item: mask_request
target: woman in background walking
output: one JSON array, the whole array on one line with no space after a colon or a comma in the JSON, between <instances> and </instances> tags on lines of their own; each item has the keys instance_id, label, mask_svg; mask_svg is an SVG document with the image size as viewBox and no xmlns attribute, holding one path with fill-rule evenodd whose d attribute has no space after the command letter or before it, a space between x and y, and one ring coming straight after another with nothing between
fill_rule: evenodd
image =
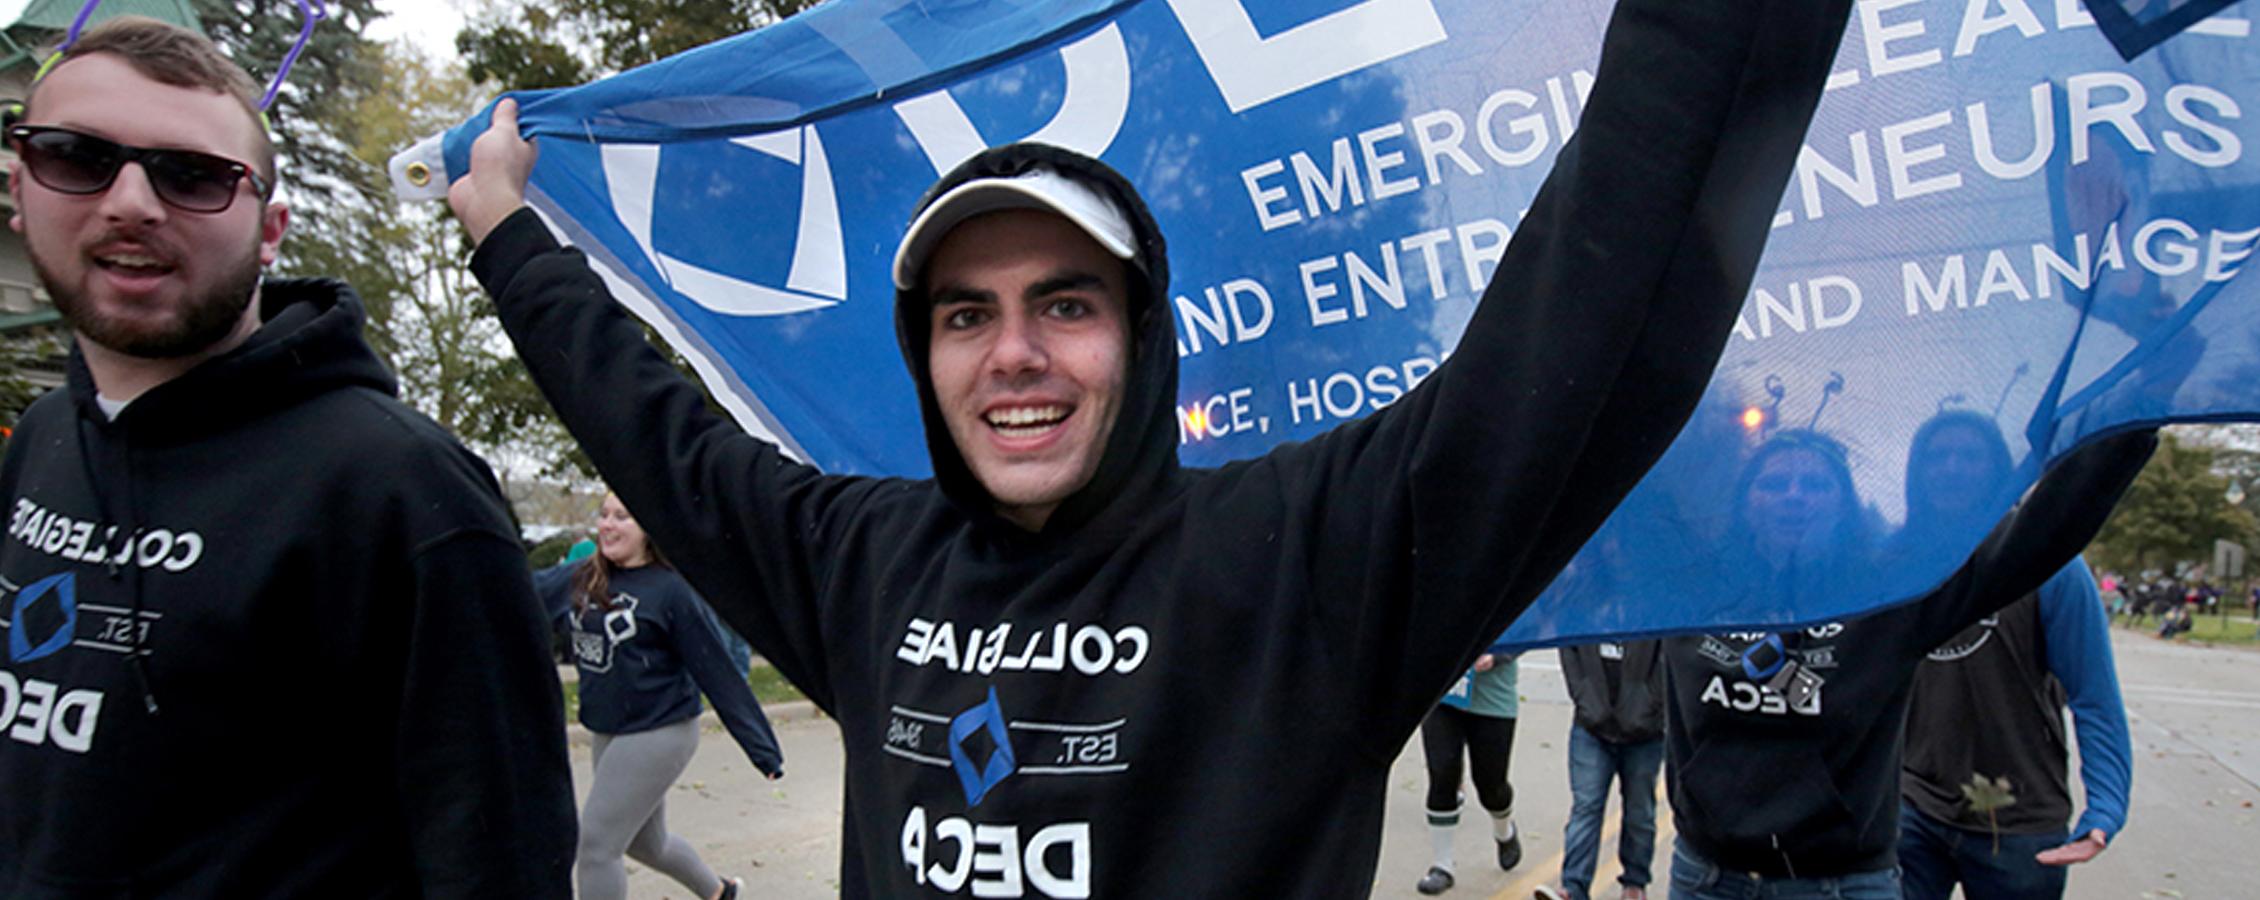
<instances>
[{"instance_id":1,"label":"woman in background walking","mask_svg":"<svg viewBox=\"0 0 2260 900\"><path fill-rule=\"evenodd\" d=\"M1463 772L1475 784L1478 801L1490 817L1498 867L1509 871L1521 861L1522 846L1512 818L1513 789L1508 778L1518 706L1516 660L1504 643L1495 643L1429 714L1422 724L1421 737L1428 770L1427 811L1433 854L1432 865L1415 886L1424 895L1442 894L1456 883L1453 841L1463 805Z\"/></svg>"},{"instance_id":2,"label":"woman in background walking","mask_svg":"<svg viewBox=\"0 0 2260 900\"><path fill-rule=\"evenodd\" d=\"M698 747L701 692L713 702L726 729L756 767L772 780L782 776L782 757L772 731L740 671L734 671L696 593L666 561L616 496L607 494L600 512L596 553L576 564L546 571L537 581L553 615L562 620L579 677L580 721L592 732L593 777L582 811L576 869L582 900L615 900L627 895L623 854L674 879L704 898L736 898L739 882L717 878L688 842L665 830L664 797Z\"/></svg>"}]
</instances>

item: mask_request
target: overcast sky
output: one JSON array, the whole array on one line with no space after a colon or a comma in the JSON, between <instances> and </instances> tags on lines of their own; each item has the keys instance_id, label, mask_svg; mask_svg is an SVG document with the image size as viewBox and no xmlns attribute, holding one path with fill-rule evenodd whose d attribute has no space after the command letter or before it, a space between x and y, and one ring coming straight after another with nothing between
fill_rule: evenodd
<instances>
[{"instance_id":1,"label":"overcast sky","mask_svg":"<svg viewBox=\"0 0 2260 900\"><path fill-rule=\"evenodd\" d=\"M390 14L376 22L367 35L376 40L405 38L423 47L437 58L447 59L455 56L453 44L455 36L462 26L464 0L375 0L376 6ZM14 3L20 0L0 0L0 3Z\"/></svg>"}]
</instances>

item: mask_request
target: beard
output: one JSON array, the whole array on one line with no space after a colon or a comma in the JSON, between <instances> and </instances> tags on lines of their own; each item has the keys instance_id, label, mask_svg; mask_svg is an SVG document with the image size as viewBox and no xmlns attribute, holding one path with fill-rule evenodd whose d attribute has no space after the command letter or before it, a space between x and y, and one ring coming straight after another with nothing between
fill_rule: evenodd
<instances>
[{"instance_id":1,"label":"beard","mask_svg":"<svg viewBox=\"0 0 2260 900\"><path fill-rule=\"evenodd\" d=\"M33 267L61 316L81 335L99 345L125 355L148 359L172 359L197 355L231 335L253 298L262 273L256 236L243 254L219 267L217 280L200 288L194 286L181 298L173 321L167 326L147 326L104 313L87 300L77 285L56 276L36 249L29 253Z\"/></svg>"}]
</instances>

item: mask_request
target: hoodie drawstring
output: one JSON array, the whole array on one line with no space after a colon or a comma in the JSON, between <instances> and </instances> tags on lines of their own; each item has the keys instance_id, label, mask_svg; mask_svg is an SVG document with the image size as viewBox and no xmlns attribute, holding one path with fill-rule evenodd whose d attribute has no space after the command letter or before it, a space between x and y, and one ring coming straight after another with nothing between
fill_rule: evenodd
<instances>
[{"instance_id":1,"label":"hoodie drawstring","mask_svg":"<svg viewBox=\"0 0 2260 900\"><path fill-rule=\"evenodd\" d=\"M144 646L146 611L140 572L130 563L141 536L138 526L128 529L126 522L138 517L130 516L133 496L129 463L124 491L128 517L114 524L112 534L124 532L123 554L116 552L117 544L113 544L105 554L104 573L112 581L126 580L131 602L131 645L127 651L128 663L144 702L145 711L153 716L158 715L159 707L145 658L149 653ZM78 420L79 458L84 478L99 513L106 518L111 517L111 507L92 457L99 435L92 433L96 427L82 415Z\"/></svg>"}]
</instances>

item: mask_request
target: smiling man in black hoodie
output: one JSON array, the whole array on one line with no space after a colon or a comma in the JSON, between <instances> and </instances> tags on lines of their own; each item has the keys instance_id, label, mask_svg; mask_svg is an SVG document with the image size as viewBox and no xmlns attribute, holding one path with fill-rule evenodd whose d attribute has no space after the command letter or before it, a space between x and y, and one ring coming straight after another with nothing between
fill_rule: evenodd
<instances>
[{"instance_id":1,"label":"smiling man in black hoodie","mask_svg":"<svg viewBox=\"0 0 2260 900\"><path fill-rule=\"evenodd\" d=\"M934 480L827 477L722 420L648 345L577 251L559 247L522 199L535 148L518 138L514 106L502 103L450 200L479 246L472 263L535 378L604 475L723 616L840 723L848 762L841 886L845 896L1363 897L1372 885L1389 763L1443 691L1540 591L1664 449L1696 403L1740 305L1847 15L1848 2L1625 0L1616 12L1580 128L1520 226L1453 358L1390 408L1306 442L1212 471L1179 467L1173 413L1177 373L1164 239L1130 183L1094 159L1026 143L978 153L931 188L895 258L896 331L920 397Z\"/></svg>"},{"instance_id":2,"label":"smiling man in black hoodie","mask_svg":"<svg viewBox=\"0 0 2260 900\"><path fill-rule=\"evenodd\" d=\"M564 897L575 834L560 696L523 556L490 472L450 436L394 399L392 379L360 336L360 302L338 282L260 279L276 255L290 216L273 198L274 154L256 109L257 87L200 34L129 16L88 31L37 82L21 122L8 130L13 218L44 284L76 336L67 385L30 406L0 460L0 497L9 515L0 564L0 897Z\"/></svg>"}]
</instances>

